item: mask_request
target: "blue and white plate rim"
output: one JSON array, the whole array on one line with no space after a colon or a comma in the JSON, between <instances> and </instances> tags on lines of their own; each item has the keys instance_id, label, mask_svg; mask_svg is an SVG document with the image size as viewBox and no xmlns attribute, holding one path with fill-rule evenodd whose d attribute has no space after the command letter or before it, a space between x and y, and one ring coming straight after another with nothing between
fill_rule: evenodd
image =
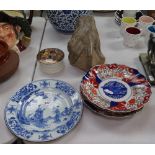
<instances>
[{"instance_id":1,"label":"blue and white plate rim","mask_svg":"<svg viewBox=\"0 0 155 155\"><path fill-rule=\"evenodd\" d=\"M8 103L5 108L4 111L4 118L5 124L8 128L10 132L16 136L17 138L21 138L21 139L26 141L39 143L44 142L46 142L53 141L65 136L65 135L69 133L79 124L83 114L84 103L83 99L82 99L80 94L79 91L70 84L69 83L62 80L51 79L51 78L49 79L45 79L35 80L26 84L22 86L16 91L13 93L9 99ZM25 86L26 86L32 83L38 82L41 81L59 81L65 83L69 86L73 88L74 89L77 94L78 92L81 102L81 112L77 121L73 127L64 134L56 138L50 140L36 141L38 140L34 141L34 140L32 141L28 139L26 139L22 137L15 134L9 126L6 119L6 111L9 104L10 99L11 101L11 97L13 97L16 93L17 92L22 88Z\"/></svg>"}]
</instances>

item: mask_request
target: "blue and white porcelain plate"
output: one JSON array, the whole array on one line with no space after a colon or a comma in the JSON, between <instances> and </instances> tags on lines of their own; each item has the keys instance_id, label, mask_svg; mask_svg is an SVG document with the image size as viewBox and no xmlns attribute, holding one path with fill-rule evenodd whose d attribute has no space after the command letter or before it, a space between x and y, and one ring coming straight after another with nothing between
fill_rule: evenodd
<instances>
[{"instance_id":1,"label":"blue and white porcelain plate","mask_svg":"<svg viewBox=\"0 0 155 155\"><path fill-rule=\"evenodd\" d=\"M68 133L72 129L73 129L80 119L82 114L83 108L83 104L79 93L70 85L65 82L57 80L52 80L48 79L50 80L45 80L35 81L24 86L11 97L9 102L5 110L5 120L6 124L13 134L14 133L19 138L26 140L36 142L41 142L53 140L58 138Z\"/></svg>"}]
</instances>

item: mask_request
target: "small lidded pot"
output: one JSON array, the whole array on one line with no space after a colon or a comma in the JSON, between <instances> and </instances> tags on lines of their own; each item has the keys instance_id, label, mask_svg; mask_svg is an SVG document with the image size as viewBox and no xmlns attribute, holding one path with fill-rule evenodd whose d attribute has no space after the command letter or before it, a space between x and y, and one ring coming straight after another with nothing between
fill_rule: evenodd
<instances>
[{"instance_id":1,"label":"small lidded pot","mask_svg":"<svg viewBox=\"0 0 155 155\"><path fill-rule=\"evenodd\" d=\"M0 41L0 65L6 62L9 56L8 46L7 43L1 40Z\"/></svg>"},{"instance_id":2,"label":"small lidded pot","mask_svg":"<svg viewBox=\"0 0 155 155\"><path fill-rule=\"evenodd\" d=\"M64 52L62 50L55 48L48 48L43 50L42 50L38 53L37 58L37 60L40 64L40 68L43 72L47 74L51 74L61 71L64 67L63 61L64 57Z\"/></svg>"}]
</instances>

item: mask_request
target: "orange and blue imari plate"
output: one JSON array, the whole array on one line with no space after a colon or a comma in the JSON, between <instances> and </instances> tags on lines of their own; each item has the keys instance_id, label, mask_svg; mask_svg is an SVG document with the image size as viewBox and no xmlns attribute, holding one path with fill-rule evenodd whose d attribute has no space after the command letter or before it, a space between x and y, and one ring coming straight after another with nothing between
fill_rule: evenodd
<instances>
[{"instance_id":1,"label":"orange and blue imari plate","mask_svg":"<svg viewBox=\"0 0 155 155\"><path fill-rule=\"evenodd\" d=\"M111 64L104 64L100 65L97 65L93 67L86 73L82 79L81 83L80 88L82 92L89 102L90 102L94 104L103 109L115 112L131 112L142 108L149 101L151 94L151 87L149 83L146 79L145 76L140 73L137 69L131 68L125 65Z\"/></svg>"}]
</instances>

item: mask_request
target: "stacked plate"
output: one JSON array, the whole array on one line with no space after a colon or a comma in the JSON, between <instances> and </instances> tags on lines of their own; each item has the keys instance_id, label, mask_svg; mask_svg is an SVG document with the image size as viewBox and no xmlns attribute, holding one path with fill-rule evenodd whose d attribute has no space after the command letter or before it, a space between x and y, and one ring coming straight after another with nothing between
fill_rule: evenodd
<instances>
[{"instance_id":1,"label":"stacked plate","mask_svg":"<svg viewBox=\"0 0 155 155\"><path fill-rule=\"evenodd\" d=\"M65 82L57 80L42 80L38 81L35 81L26 85L16 92L11 98L5 110L5 120L6 124L13 134L20 138L28 141L39 142L43 142L53 140L58 138L66 134L72 130L76 125L79 121L81 117L83 109L83 104L80 95L72 86Z\"/></svg>"},{"instance_id":2,"label":"stacked plate","mask_svg":"<svg viewBox=\"0 0 155 155\"><path fill-rule=\"evenodd\" d=\"M125 11L121 10L117 10L114 15L115 21L118 25L121 25L121 19L124 17L123 12ZM135 19L137 20L144 14L140 11L137 11L135 15Z\"/></svg>"},{"instance_id":3,"label":"stacked plate","mask_svg":"<svg viewBox=\"0 0 155 155\"><path fill-rule=\"evenodd\" d=\"M143 109L144 105L148 103L151 95L151 87L149 83L144 76L135 69L124 65L112 64L108 64L104 65L98 65L91 68L84 76L81 82L80 88L81 94L86 105L93 111L101 115L114 118L122 118L130 116Z\"/></svg>"}]
</instances>

